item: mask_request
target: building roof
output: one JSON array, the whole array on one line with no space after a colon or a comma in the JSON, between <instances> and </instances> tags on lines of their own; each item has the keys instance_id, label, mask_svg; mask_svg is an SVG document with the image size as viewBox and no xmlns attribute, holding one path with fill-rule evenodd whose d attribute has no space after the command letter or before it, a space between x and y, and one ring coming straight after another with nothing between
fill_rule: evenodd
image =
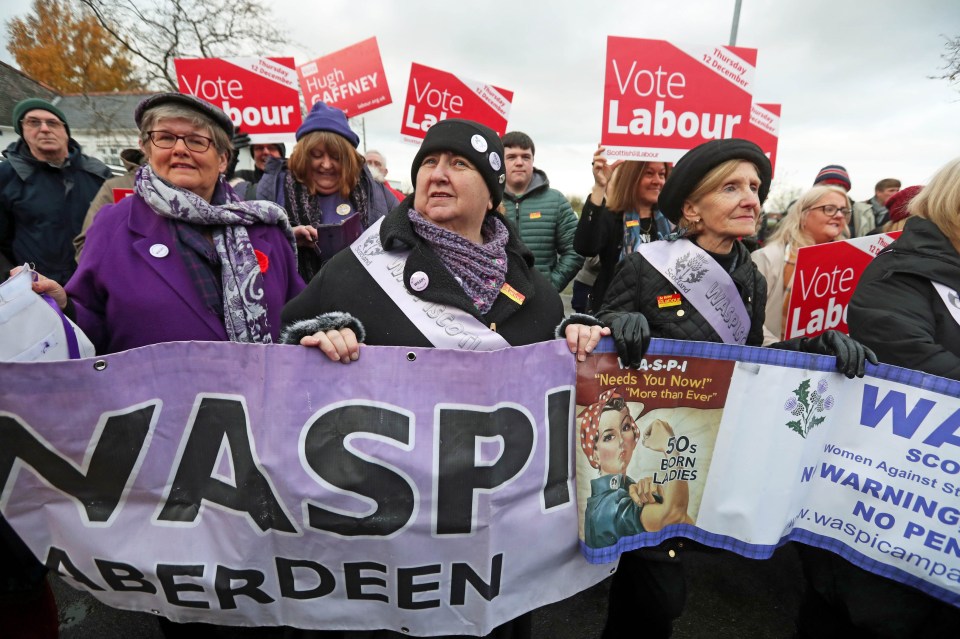
<instances>
[{"instance_id":1,"label":"building roof","mask_svg":"<svg viewBox=\"0 0 960 639\"><path fill-rule=\"evenodd\" d=\"M117 92L62 95L55 104L62 110L72 130L137 130L134 118L135 108L144 98L155 93L138 91L136 92Z\"/></svg>"},{"instance_id":2,"label":"building roof","mask_svg":"<svg viewBox=\"0 0 960 639\"><path fill-rule=\"evenodd\" d=\"M5 63L0 60L0 85L4 88L0 93L0 124L7 126L12 126L13 109L16 104L24 99L36 97L51 101L58 95L55 91L44 84L34 80L17 69Z\"/></svg>"}]
</instances>

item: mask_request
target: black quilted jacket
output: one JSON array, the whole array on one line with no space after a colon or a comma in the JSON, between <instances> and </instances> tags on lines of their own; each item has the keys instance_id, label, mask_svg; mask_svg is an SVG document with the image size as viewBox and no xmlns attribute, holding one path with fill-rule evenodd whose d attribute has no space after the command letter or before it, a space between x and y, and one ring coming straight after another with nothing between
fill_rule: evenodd
<instances>
[{"instance_id":1,"label":"black quilted jacket","mask_svg":"<svg viewBox=\"0 0 960 639\"><path fill-rule=\"evenodd\" d=\"M660 308L657 302L657 297L681 293L640 254L636 253L630 255L619 263L607 290L598 318L607 326L619 313L640 312L645 316L650 326L653 337L682 340L721 342L720 336L682 294L680 305ZM764 309L766 302L766 281L751 259L748 250L740 241L736 241L733 250L737 252L737 265L731 275L750 317L750 328L745 345L761 346L763 342Z\"/></svg>"}]
</instances>

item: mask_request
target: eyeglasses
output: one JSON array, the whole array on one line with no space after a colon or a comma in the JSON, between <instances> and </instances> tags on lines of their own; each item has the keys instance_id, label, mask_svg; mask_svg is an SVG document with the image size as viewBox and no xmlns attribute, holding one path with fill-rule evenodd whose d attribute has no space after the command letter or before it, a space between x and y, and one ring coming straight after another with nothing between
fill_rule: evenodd
<instances>
[{"instance_id":1,"label":"eyeglasses","mask_svg":"<svg viewBox=\"0 0 960 639\"><path fill-rule=\"evenodd\" d=\"M54 131L62 130L65 126L64 123L56 119L49 119L27 118L22 120L23 126L30 129L39 129L42 125L46 125L49 130Z\"/></svg>"},{"instance_id":2,"label":"eyeglasses","mask_svg":"<svg viewBox=\"0 0 960 639\"><path fill-rule=\"evenodd\" d=\"M171 149L175 147L178 140L182 140L188 150L196 152L204 152L208 150L213 142L211 138L195 134L183 136L178 135L165 131L149 131L148 135L152 143L157 147L163 149Z\"/></svg>"},{"instance_id":3,"label":"eyeglasses","mask_svg":"<svg viewBox=\"0 0 960 639\"><path fill-rule=\"evenodd\" d=\"M838 215L846 216L850 212L850 208L844 207L837 207L833 205L822 205L820 206L811 207L806 210L813 210L822 209L824 213L828 218L832 218Z\"/></svg>"}]
</instances>

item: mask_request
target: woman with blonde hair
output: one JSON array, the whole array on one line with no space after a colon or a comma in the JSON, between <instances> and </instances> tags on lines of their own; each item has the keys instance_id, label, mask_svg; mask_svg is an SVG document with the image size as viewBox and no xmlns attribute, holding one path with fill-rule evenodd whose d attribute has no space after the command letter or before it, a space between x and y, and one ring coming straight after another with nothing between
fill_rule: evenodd
<instances>
[{"instance_id":1,"label":"woman with blonde hair","mask_svg":"<svg viewBox=\"0 0 960 639\"><path fill-rule=\"evenodd\" d=\"M370 225L387 214L399 202L383 183L375 181L358 150L359 136L349 127L345 113L318 101L313 107L296 133L297 143L287 163L281 158L269 158L257 190L257 198L278 203L286 209L297 240L298 249L298 271L308 283L331 257L354 241Z\"/></svg>"},{"instance_id":2,"label":"woman with blonde hair","mask_svg":"<svg viewBox=\"0 0 960 639\"><path fill-rule=\"evenodd\" d=\"M670 171L670 165L666 163L631 161L608 163L603 146L598 148L593 157L592 170L595 182L590 195L584 205L574 240L574 248L579 254L589 258L599 256L600 267L593 285L586 308L587 312L596 312L600 307L617 263L626 256L634 252L640 244L665 238L672 230L670 222L657 208L657 200Z\"/></svg>"},{"instance_id":3,"label":"woman with blonde hair","mask_svg":"<svg viewBox=\"0 0 960 639\"><path fill-rule=\"evenodd\" d=\"M803 247L833 241L842 237L850 207L848 196L841 187L828 185L817 185L802 194L791 207L763 248L752 253L751 257L766 281L767 298L763 328L763 345L769 345L782 340L787 324L785 320L793 283L793 278L798 250Z\"/></svg>"},{"instance_id":4,"label":"woman with blonde hair","mask_svg":"<svg viewBox=\"0 0 960 639\"><path fill-rule=\"evenodd\" d=\"M909 203L910 215L900 237L877 255L862 274L847 309L851 336L875 351L881 362L954 380L960 380L960 168L960 157L946 164ZM953 637L960 626L960 609L911 587L866 571L825 550L798 545L807 585L797 624L799 639L826 637Z\"/></svg>"}]
</instances>

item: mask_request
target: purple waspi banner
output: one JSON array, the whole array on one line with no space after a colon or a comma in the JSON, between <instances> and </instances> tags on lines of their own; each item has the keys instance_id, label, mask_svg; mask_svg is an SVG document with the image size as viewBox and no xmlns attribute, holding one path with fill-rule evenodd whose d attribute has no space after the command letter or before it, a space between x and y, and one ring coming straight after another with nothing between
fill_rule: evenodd
<instances>
[{"instance_id":1,"label":"purple waspi banner","mask_svg":"<svg viewBox=\"0 0 960 639\"><path fill-rule=\"evenodd\" d=\"M329 363L314 349L222 343L174 343L141 348L97 359L52 363L0 364L0 510L36 555L69 581L111 606L156 612L175 620L253 626L288 625L304 628L347 629L387 628L417 635L482 633L525 612L582 591L608 575L612 566L590 566L580 555L572 457L575 361L561 341L470 355L436 349L365 347L360 361L347 366Z\"/></svg>"}]
</instances>

